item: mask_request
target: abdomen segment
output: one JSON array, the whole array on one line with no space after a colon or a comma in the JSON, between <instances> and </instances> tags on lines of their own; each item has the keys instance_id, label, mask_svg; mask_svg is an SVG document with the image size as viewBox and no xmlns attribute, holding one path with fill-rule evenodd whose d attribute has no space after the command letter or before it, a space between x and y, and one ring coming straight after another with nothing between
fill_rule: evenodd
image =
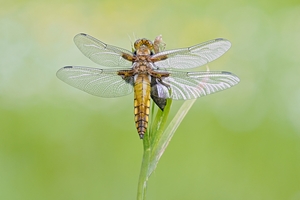
<instances>
[{"instance_id":1,"label":"abdomen segment","mask_svg":"<svg viewBox=\"0 0 300 200\"><path fill-rule=\"evenodd\" d=\"M147 129L149 116L150 104L150 88L151 90L150 83L150 79L149 75L145 74L138 74L136 80L135 79L134 90L134 111L136 127L139 135L142 140L143 138L145 133Z\"/></svg>"}]
</instances>

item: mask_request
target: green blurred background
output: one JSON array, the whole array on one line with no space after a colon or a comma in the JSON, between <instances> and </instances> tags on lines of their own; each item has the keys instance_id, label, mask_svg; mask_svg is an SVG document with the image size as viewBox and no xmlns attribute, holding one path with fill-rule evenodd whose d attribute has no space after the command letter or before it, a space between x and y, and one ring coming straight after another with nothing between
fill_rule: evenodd
<instances>
[{"instance_id":1,"label":"green blurred background","mask_svg":"<svg viewBox=\"0 0 300 200\"><path fill-rule=\"evenodd\" d=\"M97 67L97 65L84 56L73 43L73 37L80 32L87 33L107 43L129 49L134 36L153 39L161 33L168 49L185 47L220 37L226 38L232 42L232 49L222 57L209 65L211 70L223 70L233 72L242 79L238 85L226 91L198 99L176 133L149 182L148 199L196 200L296 200L300 199L300 91L299 87L300 27L300 1L213 1L196 0L178 1L111 1L20 1L1 1L0 15L0 200L35 199L51 200L112 199L135 199L142 154L142 141L138 138L133 119L133 95L112 99L97 98L67 85L55 76L56 71L63 66L70 65ZM175 102L173 109L173 115L182 102Z\"/></svg>"}]
</instances>

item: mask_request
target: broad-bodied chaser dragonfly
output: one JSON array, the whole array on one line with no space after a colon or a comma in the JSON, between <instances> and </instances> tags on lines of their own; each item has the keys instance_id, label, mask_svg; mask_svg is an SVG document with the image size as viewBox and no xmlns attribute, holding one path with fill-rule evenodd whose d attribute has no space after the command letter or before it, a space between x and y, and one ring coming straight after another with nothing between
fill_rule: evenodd
<instances>
[{"instance_id":1,"label":"broad-bodied chaser dragonfly","mask_svg":"<svg viewBox=\"0 0 300 200\"><path fill-rule=\"evenodd\" d=\"M151 97L158 107L163 110L166 104L166 99L171 98L177 100L184 100L193 99L232 87L239 82L239 78L230 72L220 71L199 71L195 72L175 71L183 69L186 70L204 65L216 59L222 55L230 48L231 44L228 40L219 38L219 39L212 40L190 47L158 52L155 48L153 42L147 39L139 39L135 41L133 52L121 48L106 44L84 33L80 33L74 37L74 42L84 55L102 67L115 67L117 68L102 69L77 66L67 66L60 69L57 73L57 77L68 84L74 87L96 96L105 97L118 97L130 94L134 91L134 111L136 128L140 138L143 139L145 133L148 125L148 121Z\"/></svg>"}]
</instances>

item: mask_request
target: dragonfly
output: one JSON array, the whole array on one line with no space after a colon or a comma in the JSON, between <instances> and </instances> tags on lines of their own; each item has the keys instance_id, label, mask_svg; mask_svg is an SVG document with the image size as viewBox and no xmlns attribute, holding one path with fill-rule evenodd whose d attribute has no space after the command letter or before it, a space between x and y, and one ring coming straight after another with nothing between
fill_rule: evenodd
<instances>
[{"instance_id":1,"label":"dragonfly","mask_svg":"<svg viewBox=\"0 0 300 200\"><path fill-rule=\"evenodd\" d=\"M239 78L232 73L224 71L193 71L187 72L186 70L202 66L218 58L222 55L232 46L228 40L220 38L212 40L186 48L158 51L156 43L144 38L135 41L132 51L107 44L91 36L81 32L74 37L74 42L82 53L91 60L101 66L101 68L95 68L80 66L65 66L57 71L57 77L69 85L96 96L108 98L120 97L134 92L134 116L136 128L140 138L143 139L148 125L150 105L150 98L162 111L166 105L166 100L170 98L176 100L187 100L197 98L230 88L239 82Z\"/></svg>"}]
</instances>

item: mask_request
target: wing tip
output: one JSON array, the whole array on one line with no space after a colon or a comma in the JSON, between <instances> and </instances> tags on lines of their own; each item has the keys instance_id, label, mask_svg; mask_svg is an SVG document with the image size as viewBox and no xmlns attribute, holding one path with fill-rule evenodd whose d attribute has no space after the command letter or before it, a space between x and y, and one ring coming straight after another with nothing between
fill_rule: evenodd
<instances>
[{"instance_id":1,"label":"wing tip","mask_svg":"<svg viewBox=\"0 0 300 200\"><path fill-rule=\"evenodd\" d=\"M234 74L230 72L224 71L222 71L222 74L229 75L235 82L235 84L239 83L240 81L239 77Z\"/></svg>"},{"instance_id":2,"label":"wing tip","mask_svg":"<svg viewBox=\"0 0 300 200\"><path fill-rule=\"evenodd\" d=\"M87 36L87 34L85 33L79 33L75 36L81 36L79 35L83 36Z\"/></svg>"},{"instance_id":3,"label":"wing tip","mask_svg":"<svg viewBox=\"0 0 300 200\"><path fill-rule=\"evenodd\" d=\"M61 79L60 77L62 76L60 75L62 70L63 71L65 69L71 69L74 67L72 66L66 66L61 68L56 72L56 76Z\"/></svg>"},{"instance_id":4,"label":"wing tip","mask_svg":"<svg viewBox=\"0 0 300 200\"><path fill-rule=\"evenodd\" d=\"M213 41L220 42L224 42L228 43L229 47L231 46L231 42L228 40L224 38L217 38Z\"/></svg>"},{"instance_id":5,"label":"wing tip","mask_svg":"<svg viewBox=\"0 0 300 200\"><path fill-rule=\"evenodd\" d=\"M81 33L77 33L79 34L75 35L73 40L76 41L77 38L80 37L87 37L88 35L89 34Z\"/></svg>"}]
</instances>

